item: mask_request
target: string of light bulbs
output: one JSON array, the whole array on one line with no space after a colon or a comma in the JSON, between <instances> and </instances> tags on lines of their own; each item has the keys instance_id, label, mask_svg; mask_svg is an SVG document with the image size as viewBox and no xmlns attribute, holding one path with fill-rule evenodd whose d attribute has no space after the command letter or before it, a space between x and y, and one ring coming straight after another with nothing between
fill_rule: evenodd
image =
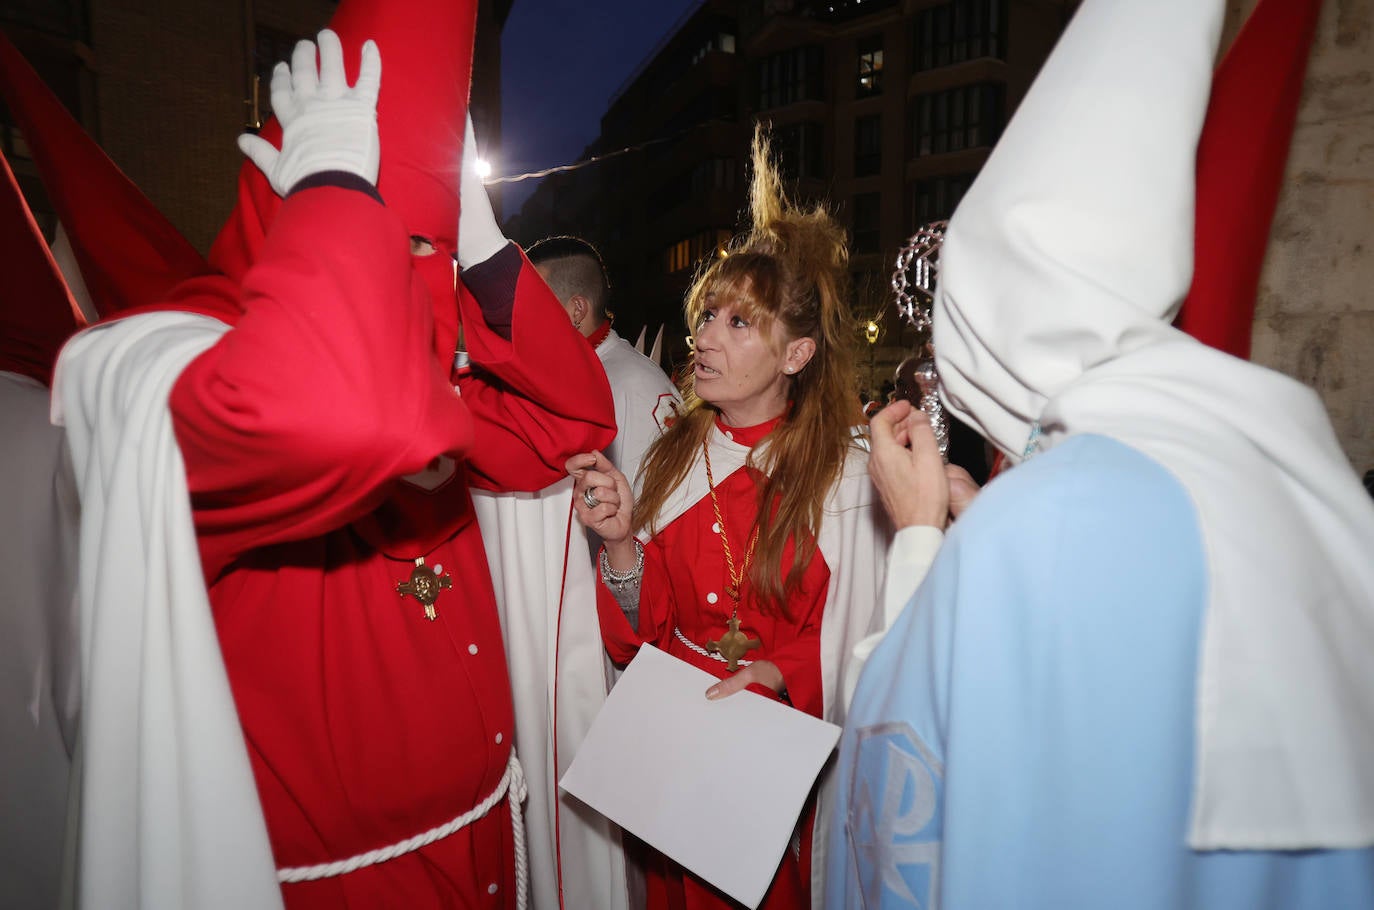
<instances>
[{"instance_id":1,"label":"string of light bulbs","mask_svg":"<svg viewBox=\"0 0 1374 910\"><path fill-rule=\"evenodd\" d=\"M673 134L626 147L569 164L551 167L526 173L483 178L484 185L515 183L530 179L538 179L555 174L573 171L633 152L641 151L650 147L680 138L692 130L717 122L713 120L694 125Z\"/></svg>"},{"instance_id":2,"label":"string of light bulbs","mask_svg":"<svg viewBox=\"0 0 1374 910\"><path fill-rule=\"evenodd\" d=\"M639 145L627 147L570 164L551 167L536 171L519 174L484 178L484 185L515 183L530 179L538 179L557 173L569 172L632 152L639 151L653 145L668 141L665 137Z\"/></svg>"}]
</instances>

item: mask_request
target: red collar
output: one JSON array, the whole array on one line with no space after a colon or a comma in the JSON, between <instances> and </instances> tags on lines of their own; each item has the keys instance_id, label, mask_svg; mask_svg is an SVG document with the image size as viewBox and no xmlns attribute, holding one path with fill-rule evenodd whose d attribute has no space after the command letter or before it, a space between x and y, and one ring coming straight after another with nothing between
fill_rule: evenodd
<instances>
[{"instance_id":1,"label":"red collar","mask_svg":"<svg viewBox=\"0 0 1374 910\"><path fill-rule=\"evenodd\" d=\"M612 328L610 321L607 320L595 331L589 336L587 336L587 340L593 349L599 348L597 347L608 338Z\"/></svg>"},{"instance_id":2,"label":"red collar","mask_svg":"<svg viewBox=\"0 0 1374 910\"><path fill-rule=\"evenodd\" d=\"M769 420L749 427L733 427L725 424L720 413L716 413L715 420L716 426L719 431L738 444L752 448L770 434L781 422L786 414L785 412Z\"/></svg>"}]
</instances>

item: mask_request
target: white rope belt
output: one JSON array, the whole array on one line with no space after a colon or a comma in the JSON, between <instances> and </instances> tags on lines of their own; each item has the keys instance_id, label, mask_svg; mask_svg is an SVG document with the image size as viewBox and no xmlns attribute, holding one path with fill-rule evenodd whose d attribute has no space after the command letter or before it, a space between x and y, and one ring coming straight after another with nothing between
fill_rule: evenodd
<instances>
[{"instance_id":1,"label":"white rope belt","mask_svg":"<svg viewBox=\"0 0 1374 910\"><path fill-rule=\"evenodd\" d=\"M692 651L705 657L724 663L729 663L728 659L717 653L709 651L687 638L679 628L675 627L674 633L678 640ZM746 667L753 663L753 661L741 659L736 662L739 667Z\"/></svg>"},{"instance_id":2,"label":"white rope belt","mask_svg":"<svg viewBox=\"0 0 1374 910\"><path fill-rule=\"evenodd\" d=\"M344 860L308 866L278 868L277 879L284 883L311 881L345 874L401 856L445 838L486 816L495 805L508 796L515 850L517 907L527 907L528 893L528 859L521 806L527 795L526 780L514 748L512 748L505 772L497 787L479 804L451 821L395 844L363 853Z\"/></svg>"}]
</instances>

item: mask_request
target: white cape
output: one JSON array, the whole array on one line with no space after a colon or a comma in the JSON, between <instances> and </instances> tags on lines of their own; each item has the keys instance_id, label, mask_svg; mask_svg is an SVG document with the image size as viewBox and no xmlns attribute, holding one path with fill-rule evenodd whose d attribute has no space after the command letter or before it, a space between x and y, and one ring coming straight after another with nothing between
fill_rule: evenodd
<instances>
[{"instance_id":1,"label":"white cape","mask_svg":"<svg viewBox=\"0 0 1374 910\"><path fill-rule=\"evenodd\" d=\"M1198 849L1352 848L1374 844L1374 507L1351 471L1315 393L1289 378L1206 347L1170 326L1192 277L1196 149L1208 103L1212 66L1225 7L1221 0L1086 0L948 226L935 305L934 341L944 389L954 411L1015 458L1037 424L1045 448L1075 434L1098 433L1117 439L1159 462L1187 489L1197 510L1211 585L1198 679L1196 773L1189 844Z\"/></svg>"},{"instance_id":2,"label":"white cape","mask_svg":"<svg viewBox=\"0 0 1374 910\"><path fill-rule=\"evenodd\" d=\"M266 910L283 905L253 777L219 647L199 560L183 462L173 432L167 401L176 378L194 357L213 344L228 327L215 320L182 312L140 315L86 330L66 345L54 383L54 421L66 425L82 508L78 592L83 694L75 769L80 784L74 897L79 906L95 908Z\"/></svg>"},{"instance_id":3,"label":"white cape","mask_svg":"<svg viewBox=\"0 0 1374 910\"><path fill-rule=\"evenodd\" d=\"M533 908L589 908L623 910L628 906L625 863L619 829L598 813L558 789L557 783L571 762L606 697L609 682L595 603L595 576L585 534L572 512L570 476L539 493L496 493L474 490L472 497L487 552L502 625L515 708L516 746L526 773L529 796L524 812L531 881L531 899Z\"/></svg>"}]
</instances>

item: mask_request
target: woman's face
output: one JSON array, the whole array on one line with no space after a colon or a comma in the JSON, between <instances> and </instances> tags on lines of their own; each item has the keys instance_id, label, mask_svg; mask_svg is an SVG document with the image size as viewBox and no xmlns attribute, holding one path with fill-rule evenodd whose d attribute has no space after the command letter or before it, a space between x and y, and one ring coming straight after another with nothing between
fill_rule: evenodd
<instances>
[{"instance_id":1,"label":"woman's face","mask_svg":"<svg viewBox=\"0 0 1374 910\"><path fill-rule=\"evenodd\" d=\"M695 333L695 391L705 401L721 410L726 423L735 426L750 426L776 417L784 409L787 399L787 377L804 366L815 347L810 338L784 342L779 324L774 321L766 332L735 311L733 305L709 294Z\"/></svg>"}]
</instances>

